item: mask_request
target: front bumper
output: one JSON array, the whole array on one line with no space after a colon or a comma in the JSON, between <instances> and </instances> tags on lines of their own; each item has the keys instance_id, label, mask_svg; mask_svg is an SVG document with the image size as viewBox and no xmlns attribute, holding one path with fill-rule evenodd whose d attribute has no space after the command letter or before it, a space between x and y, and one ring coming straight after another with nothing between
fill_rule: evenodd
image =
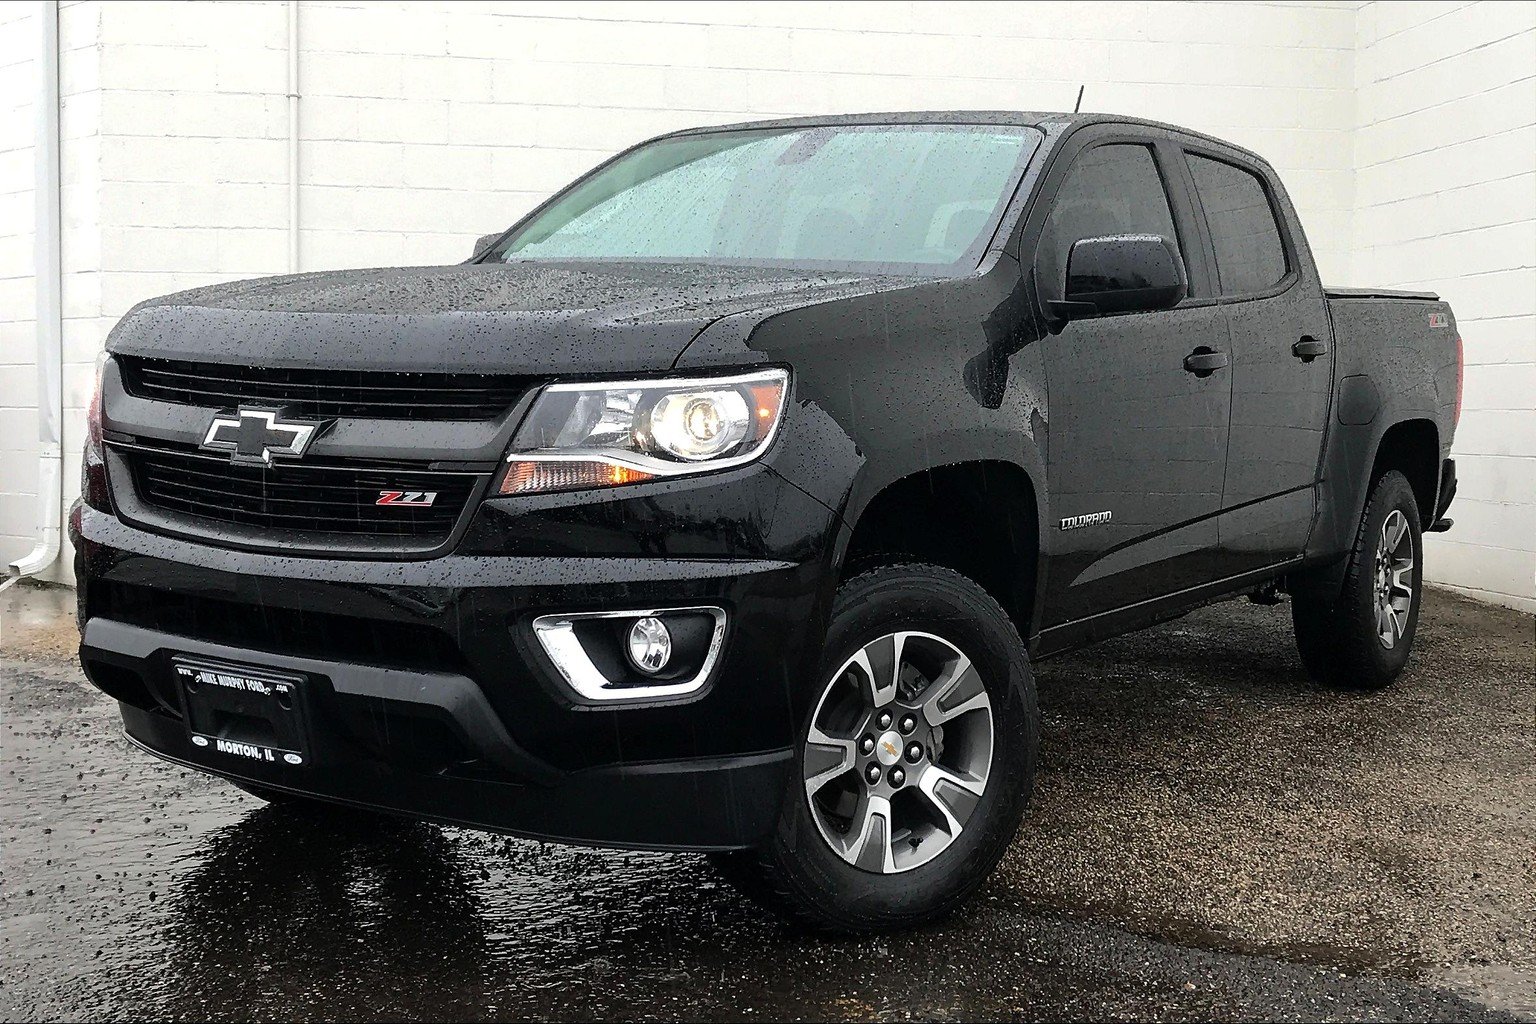
<instances>
[{"instance_id":1,"label":"front bumper","mask_svg":"<svg viewBox=\"0 0 1536 1024\"><path fill-rule=\"evenodd\" d=\"M76 546L84 668L94 684L120 702L127 737L159 757L215 774L323 799L504 832L578 843L652 849L731 849L756 845L772 828L786 786L805 679L815 669L827 610L825 553L838 519L823 506L768 474L776 514L751 521L762 532L749 557L645 557L621 550L587 556L457 554L417 561L297 558L217 547L143 531L91 506L77 506L70 523ZM719 660L699 693L671 702L596 707L571 691L532 635L532 620L542 615L622 608L700 606L725 608L729 624ZM170 660L180 654L297 673L307 677L314 762L298 768L249 762L193 745L177 705ZM589 550L604 547L589 531Z\"/></svg>"}]
</instances>

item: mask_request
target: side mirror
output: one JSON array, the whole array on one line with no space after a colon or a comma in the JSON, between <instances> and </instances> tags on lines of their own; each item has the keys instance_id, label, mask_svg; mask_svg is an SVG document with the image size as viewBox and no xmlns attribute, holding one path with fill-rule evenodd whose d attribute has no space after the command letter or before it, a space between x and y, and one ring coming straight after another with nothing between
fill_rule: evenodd
<instances>
[{"instance_id":1,"label":"side mirror","mask_svg":"<svg viewBox=\"0 0 1536 1024\"><path fill-rule=\"evenodd\" d=\"M1156 311L1171 308L1187 295L1187 287L1182 264L1171 241L1163 236L1138 234L1087 238L1076 241L1069 251L1064 299L1050 303L1052 313L1063 320L1107 314Z\"/></svg>"},{"instance_id":2,"label":"side mirror","mask_svg":"<svg viewBox=\"0 0 1536 1024\"><path fill-rule=\"evenodd\" d=\"M480 256L495 242L505 234L505 230L495 232L484 235L478 238L474 245L470 259L474 259Z\"/></svg>"}]
</instances>

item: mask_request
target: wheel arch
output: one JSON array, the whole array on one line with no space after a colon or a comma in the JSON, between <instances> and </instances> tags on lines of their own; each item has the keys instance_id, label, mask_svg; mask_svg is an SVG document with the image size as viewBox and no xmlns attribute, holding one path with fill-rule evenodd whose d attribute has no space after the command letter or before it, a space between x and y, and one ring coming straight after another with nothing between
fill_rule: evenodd
<instances>
[{"instance_id":1,"label":"wheel arch","mask_svg":"<svg viewBox=\"0 0 1536 1024\"><path fill-rule=\"evenodd\" d=\"M1441 467L1440 430L1434 418L1410 412L1384 423L1377 417L1337 425L1327 451L1317 520L1308 546L1306 570L1291 575L1288 585L1294 590L1309 589L1333 594L1342 583L1345 564L1372 489L1383 474L1395 470L1402 472L1412 487L1423 527L1427 529L1433 520L1437 506Z\"/></svg>"},{"instance_id":2,"label":"wheel arch","mask_svg":"<svg viewBox=\"0 0 1536 1024\"><path fill-rule=\"evenodd\" d=\"M1026 641L1035 632L1039 573L1043 564L1040 494L1030 473L1019 464L999 459L977 459L937 465L896 478L877 490L848 521L851 528L839 565L838 579L845 579L867 567L893 560L919 560L954 570L981 586L1002 606Z\"/></svg>"},{"instance_id":3,"label":"wheel arch","mask_svg":"<svg viewBox=\"0 0 1536 1024\"><path fill-rule=\"evenodd\" d=\"M1439 431L1435 422L1427 418L1414 418L1397 421L1384 432L1377 445L1370 473L1363 490L1366 497L1380 476L1394 470L1403 473L1413 490L1423 526L1427 529L1434 519L1440 476L1440 454Z\"/></svg>"}]
</instances>

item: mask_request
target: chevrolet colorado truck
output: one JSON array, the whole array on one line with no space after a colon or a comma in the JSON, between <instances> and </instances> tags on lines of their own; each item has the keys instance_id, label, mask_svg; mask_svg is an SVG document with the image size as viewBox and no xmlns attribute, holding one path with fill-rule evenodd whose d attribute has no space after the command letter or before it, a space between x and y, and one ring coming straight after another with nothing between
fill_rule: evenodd
<instances>
[{"instance_id":1,"label":"chevrolet colorado truck","mask_svg":"<svg viewBox=\"0 0 1536 1024\"><path fill-rule=\"evenodd\" d=\"M72 511L84 671L119 704L128 740L145 750L274 801L323 801L569 843L708 852L726 878L771 907L827 930L905 927L952 910L986 878L1015 834L1031 794L1039 725L1031 662L1232 597L1290 601L1302 663L1321 684L1366 689L1389 685L1410 657L1423 582L1422 531L1447 529L1461 383L1460 341L1450 309L1433 295L1324 288L1285 188L1262 157L1194 131L1123 117L1050 113L908 113L786 120L675 132L614 156L455 265L311 273L203 287L136 305L111 332L89 421L81 500Z\"/></svg>"}]
</instances>

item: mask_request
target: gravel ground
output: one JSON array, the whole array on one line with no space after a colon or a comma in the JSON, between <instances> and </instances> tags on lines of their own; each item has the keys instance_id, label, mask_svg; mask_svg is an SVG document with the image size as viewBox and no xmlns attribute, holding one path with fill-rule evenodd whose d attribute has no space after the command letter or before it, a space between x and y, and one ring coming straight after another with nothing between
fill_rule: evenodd
<instances>
[{"instance_id":1,"label":"gravel ground","mask_svg":"<svg viewBox=\"0 0 1536 1024\"><path fill-rule=\"evenodd\" d=\"M1300 673L1286 610L1232 603L1038 667L1045 726L1037 799L1002 869L973 905L942 925L876 939L825 941L769 921L720 883L699 857L587 851L360 815L268 808L219 781L157 762L121 739L112 703L85 685L72 661L72 624L48 612L64 593L8 598L0 641L0 871L0 1019L587 1018L785 1019L1536 1020L1536 644L1532 617L1431 591L1408 674L1385 694L1341 695L1318 690Z\"/></svg>"}]
</instances>

